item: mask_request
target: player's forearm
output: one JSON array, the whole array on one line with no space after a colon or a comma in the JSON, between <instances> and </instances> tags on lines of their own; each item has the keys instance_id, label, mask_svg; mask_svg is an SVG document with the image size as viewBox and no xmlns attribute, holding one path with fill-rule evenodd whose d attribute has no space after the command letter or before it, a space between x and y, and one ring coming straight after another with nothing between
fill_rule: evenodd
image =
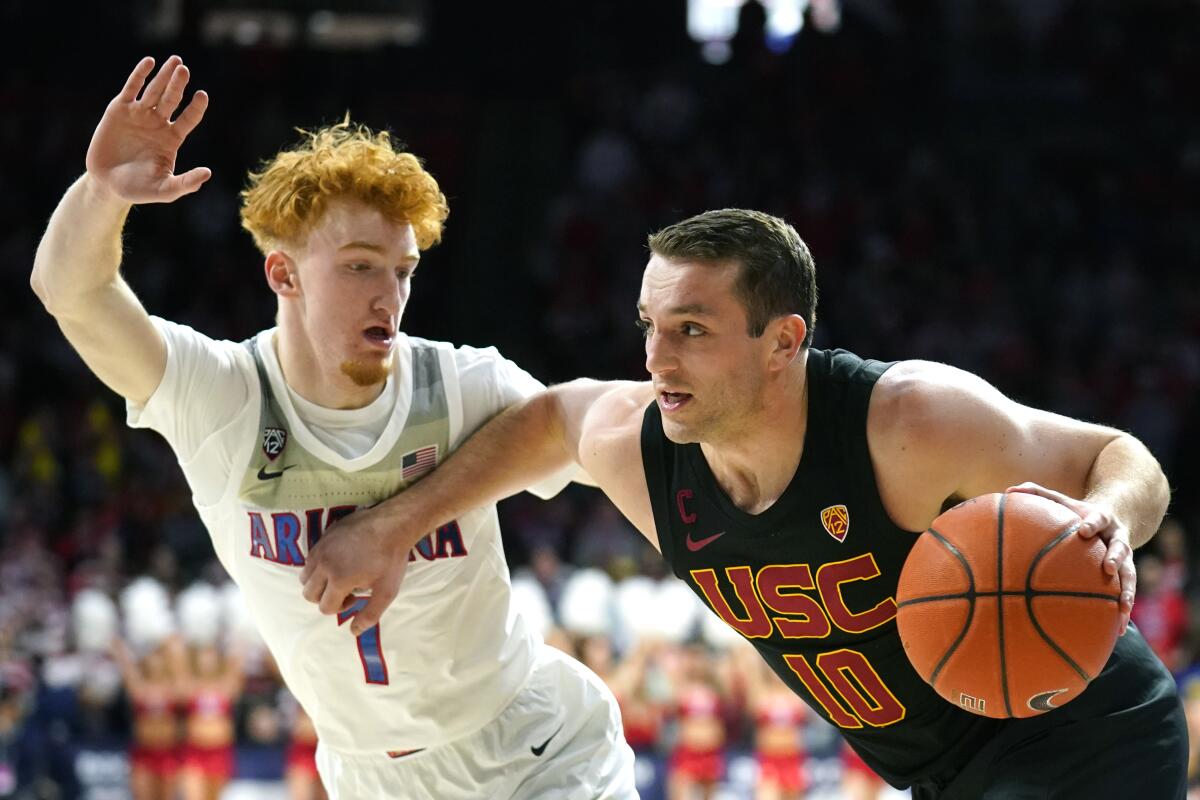
<instances>
[{"instance_id":1,"label":"player's forearm","mask_svg":"<svg viewBox=\"0 0 1200 800\"><path fill-rule=\"evenodd\" d=\"M121 260L121 234L130 205L110 193L85 174L68 189L53 213L38 248L31 277L31 286L48 311L57 318L87 311L97 293L111 288L120 278L118 273Z\"/></svg>"},{"instance_id":2,"label":"player's forearm","mask_svg":"<svg viewBox=\"0 0 1200 800\"><path fill-rule=\"evenodd\" d=\"M553 389L528 398L504 411L476 432L441 465L413 487L376 507L380 522L399 532L395 543L399 552L407 552L425 534L471 510L515 494L562 469L573 461L573 452L567 445L561 405Z\"/></svg>"},{"instance_id":3,"label":"player's forearm","mask_svg":"<svg viewBox=\"0 0 1200 800\"><path fill-rule=\"evenodd\" d=\"M1107 444L1097 457L1088 476L1086 500L1104 504L1112 508L1117 518L1129 528L1132 546L1136 548L1146 543L1156 532L1166 511L1170 497L1169 485L1156 459L1143 444L1132 436L1122 434Z\"/></svg>"}]
</instances>

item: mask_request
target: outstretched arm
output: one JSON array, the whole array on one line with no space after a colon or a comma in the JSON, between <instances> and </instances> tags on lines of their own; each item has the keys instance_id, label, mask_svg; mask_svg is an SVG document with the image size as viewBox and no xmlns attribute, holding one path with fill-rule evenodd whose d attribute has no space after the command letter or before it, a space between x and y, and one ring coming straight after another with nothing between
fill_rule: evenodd
<instances>
[{"instance_id":1,"label":"outstretched arm","mask_svg":"<svg viewBox=\"0 0 1200 800\"><path fill-rule=\"evenodd\" d=\"M573 462L579 463L642 532L652 538L653 522L639 460L639 439L641 410L653 395L646 384L627 382L601 382L583 379L551 388L514 405L482 427L443 464L411 488L374 507L358 511L331 527L309 554L301 579L306 600L319 604L323 613L337 613L355 590L369 587L372 599L355 617L351 627L355 634L374 625L397 594L407 563L408 553L425 534L471 510L519 492Z\"/></svg>"},{"instance_id":2,"label":"outstretched arm","mask_svg":"<svg viewBox=\"0 0 1200 800\"><path fill-rule=\"evenodd\" d=\"M66 193L54 212L37 251L30 286L90 368L109 388L137 403L144 403L158 386L166 365L166 345L139 301L119 274L122 228L132 204L172 201L197 190L211 174L207 168L195 168L181 175L174 175L175 159L181 143L202 118L208 97L200 91L172 123L171 118L181 101L190 74L179 58L173 55L147 85L155 61L145 57L134 69L120 93L110 102L94 134L86 158L87 171Z\"/></svg>"}]
</instances>

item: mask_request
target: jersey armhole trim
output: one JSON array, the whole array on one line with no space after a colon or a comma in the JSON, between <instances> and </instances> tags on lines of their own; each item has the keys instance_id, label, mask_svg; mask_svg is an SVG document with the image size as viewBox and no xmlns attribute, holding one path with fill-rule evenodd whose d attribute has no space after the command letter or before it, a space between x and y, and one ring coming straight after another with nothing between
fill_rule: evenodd
<instances>
[{"instance_id":1,"label":"jersey armhole trim","mask_svg":"<svg viewBox=\"0 0 1200 800\"><path fill-rule=\"evenodd\" d=\"M656 537L661 555L674 572L675 554L673 537L665 499L660 493L664 488L669 489L672 484L666 468L661 421L656 403L651 402L644 411L640 437L641 456L645 482L649 497ZM654 481L661 481L664 485L656 486Z\"/></svg>"},{"instance_id":2,"label":"jersey armhole trim","mask_svg":"<svg viewBox=\"0 0 1200 800\"><path fill-rule=\"evenodd\" d=\"M853 451L865 472L858 477L864 490L861 501L868 505L877 525L883 530L896 529L904 531L889 516L880 495L874 462L871 454L867 426L871 400L878 382L886 371L897 363L874 360L865 360L858 370L862 373L874 373L874 380L860 392L852 405L859 412L864 423L860 433L856 436ZM920 531L914 532L904 532L919 535Z\"/></svg>"},{"instance_id":3,"label":"jersey armhole trim","mask_svg":"<svg viewBox=\"0 0 1200 800\"><path fill-rule=\"evenodd\" d=\"M447 404L448 420L448 444L450 451L456 450L460 443L459 439L462 433L463 425L463 404L460 381L457 366L452 348L438 345L437 351L441 368L443 385Z\"/></svg>"},{"instance_id":4,"label":"jersey armhole trim","mask_svg":"<svg viewBox=\"0 0 1200 800\"><path fill-rule=\"evenodd\" d=\"M221 496L214 505L219 505L231 499L237 492L252 459L256 447L260 446L259 438L262 433L264 420L265 392L255 357L251 352L247 351L243 354L251 360L251 369L246 372L250 378L248 389L252 398L257 391L260 401L254 436L248 439L249 446L241 453L235 455L231 462L230 474ZM250 346L257 347L257 335Z\"/></svg>"}]
</instances>

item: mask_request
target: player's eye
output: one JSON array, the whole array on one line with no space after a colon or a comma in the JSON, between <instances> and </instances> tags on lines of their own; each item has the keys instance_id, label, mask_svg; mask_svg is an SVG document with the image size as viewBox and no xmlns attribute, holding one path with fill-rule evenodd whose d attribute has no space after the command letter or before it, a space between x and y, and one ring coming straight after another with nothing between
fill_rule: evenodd
<instances>
[{"instance_id":1,"label":"player's eye","mask_svg":"<svg viewBox=\"0 0 1200 800\"><path fill-rule=\"evenodd\" d=\"M643 337L648 337L652 331L652 326L649 321L642 319L635 320L635 324L640 330Z\"/></svg>"},{"instance_id":2,"label":"player's eye","mask_svg":"<svg viewBox=\"0 0 1200 800\"><path fill-rule=\"evenodd\" d=\"M692 323L685 323L682 327L682 331L686 337L694 337L704 335L705 331L698 326Z\"/></svg>"}]
</instances>

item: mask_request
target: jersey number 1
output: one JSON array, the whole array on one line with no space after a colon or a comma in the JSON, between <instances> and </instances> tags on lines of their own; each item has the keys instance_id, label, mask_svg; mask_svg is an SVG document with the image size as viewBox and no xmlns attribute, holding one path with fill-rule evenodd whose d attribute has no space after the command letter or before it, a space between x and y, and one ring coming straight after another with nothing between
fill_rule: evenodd
<instances>
[{"instance_id":1,"label":"jersey number 1","mask_svg":"<svg viewBox=\"0 0 1200 800\"><path fill-rule=\"evenodd\" d=\"M365 681L370 684L385 685L389 684L387 667L381 647L380 624L376 625L362 632L357 638L357 645L364 672ZM367 598L358 598L347 610L339 612L337 619L340 627L355 616L366 606Z\"/></svg>"}]
</instances>

